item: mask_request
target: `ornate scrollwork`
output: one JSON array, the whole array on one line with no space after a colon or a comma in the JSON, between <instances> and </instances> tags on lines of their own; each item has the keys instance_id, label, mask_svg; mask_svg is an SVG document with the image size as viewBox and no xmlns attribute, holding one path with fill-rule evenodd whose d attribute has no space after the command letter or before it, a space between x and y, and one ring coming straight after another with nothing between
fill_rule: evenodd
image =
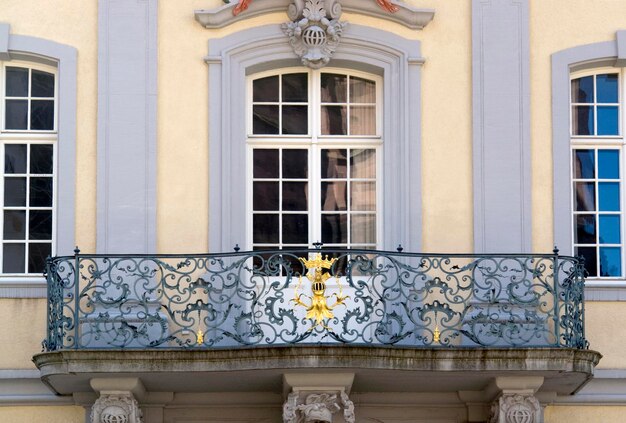
<instances>
[{"instance_id":1,"label":"ornate scrollwork","mask_svg":"<svg viewBox=\"0 0 626 423\"><path fill-rule=\"evenodd\" d=\"M289 345L321 342L366 345L396 345L404 347L555 347L588 348L584 337L583 304L584 269L576 258L553 255L431 255L363 250L324 249L330 259L319 256L319 250L287 250L182 256L105 256L80 254L50 259L47 263L48 299L48 329L44 350L97 348L208 348L259 345Z\"/></svg>"},{"instance_id":2,"label":"ornate scrollwork","mask_svg":"<svg viewBox=\"0 0 626 423\"><path fill-rule=\"evenodd\" d=\"M288 16L292 21L282 25L283 32L289 37L290 44L304 65L314 69L320 68L326 65L339 44L342 32L346 24L339 21L341 14L341 6L338 0L293 0L288 9Z\"/></svg>"}]
</instances>

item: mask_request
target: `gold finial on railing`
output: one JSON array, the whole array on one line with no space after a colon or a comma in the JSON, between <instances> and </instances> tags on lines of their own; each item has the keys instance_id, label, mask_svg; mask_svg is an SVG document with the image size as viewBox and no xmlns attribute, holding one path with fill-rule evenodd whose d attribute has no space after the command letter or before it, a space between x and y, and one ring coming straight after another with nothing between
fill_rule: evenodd
<instances>
[{"instance_id":1,"label":"gold finial on railing","mask_svg":"<svg viewBox=\"0 0 626 423\"><path fill-rule=\"evenodd\" d=\"M437 324L434 330L433 337L433 342L436 343L440 343L440 331L438 326Z\"/></svg>"},{"instance_id":2,"label":"gold finial on railing","mask_svg":"<svg viewBox=\"0 0 626 423\"><path fill-rule=\"evenodd\" d=\"M204 343L204 335L201 329L198 329L197 338L196 342L197 342L198 345L200 345Z\"/></svg>"}]
</instances>

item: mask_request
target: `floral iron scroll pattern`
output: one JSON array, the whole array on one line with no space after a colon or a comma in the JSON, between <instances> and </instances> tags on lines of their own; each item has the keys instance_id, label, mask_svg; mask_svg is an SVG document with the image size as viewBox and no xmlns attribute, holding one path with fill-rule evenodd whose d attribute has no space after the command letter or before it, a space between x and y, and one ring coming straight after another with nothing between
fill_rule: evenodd
<instances>
[{"instance_id":1,"label":"floral iron scroll pattern","mask_svg":"<svg viewBox=\"0 0 626 423\"><path fill-rule=\"evenodd\" d=\"M375 0L380 7L390 13L394 13L399 10L398 6L394 5L390 0ZM244 11L248 9L249 5L253 0L240 0L233 10L233 15L237 16ZM231 3L231 0L224 0L225 3ZM303 2L305 0L299 0Z\"/></svg>"},{"instance_id":2,"label":"floral iron scroll pattern","mask_svg":"<svg viewBox=\"0 0 626 423\"><path fill-rule=\"evenodd\" d=\"M124 256L79 254L49 259L47 263L48 303L48 334L43 346L47 350L98 348L200 348L327 343L366 345L393 345L412 348L453 347L553 347L586 348L583 317L583 267L577 259L558 255L433 255L365 250L325 249L321 251L334 259L328 267L314 267L320 250L284 250L195 255ZM302 292L309 294L307 280L311 283L311 296L303 296Z\"/></svg>"}]
</instances>

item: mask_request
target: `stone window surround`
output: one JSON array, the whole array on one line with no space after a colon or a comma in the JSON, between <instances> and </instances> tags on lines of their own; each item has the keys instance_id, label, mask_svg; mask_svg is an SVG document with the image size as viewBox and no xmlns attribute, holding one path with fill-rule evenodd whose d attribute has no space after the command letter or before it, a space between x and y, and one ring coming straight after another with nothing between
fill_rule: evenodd
<instances>
[{"instance_id":1,"label":"stone window surround","mask_svg":"<svg viewBox=\"0 0 626 423\"><path fill-rule=\"evenodd\" d=\"M570 186L571 165L570 126L570 76L571 72L609 66L622 67L626 65L626 30L617 31L615 40L578 46L563 50L552 54L552 132L553 154L553 210L554 242L559 248L563 254L569 255L573 253L572 232L570 226L571 218L572 190ZM586 283L585 292L585 300L596 301L626 301L626 280L616 282L612 281L590 281Z\"/></svg>"},{"instance_id":2,"label":"stone window surround","mask_svg":"<svg viewBox=\"0 0 626 423\"><path fill-rule=\"evenodd\" d=\"M421 251L421 125L420 74L423 61L420 51L420 41L407 39L383 30L352 24L345 30L341 43L329 64L334 67L352 69L383 76L383 129L382 138L385 142L383 164L383 189L382 224L384 229L381 244L384 249L393 249L401 243L407 251ZM246 76L257 72L300 65L278 24L268 25L240 31L220 39L210 39L209 52L205 60L209 66L209 103L222 107L209 107L209 248L211 252L230 251L236 244L245 245L245 201L246 175L238 164L246 155L245 108L246 100Z\"/></svg>"},{"instance_id":3,"label":"stone window surround","mask_svg":"<svg viewBox=\"0 0 626 423\"><path fill-rule=\"evenodd\" d=\"M58 96L58 119L57 123L58 141L57 149L58 159L57 191L56 196L57 200L56 255L71 254L75 244L75 200L76 166L76 100L77 50L73 47L41 38L12 34L8 23L0 23L0 60L7 61L13 59L50 65L57 68ZM0 298L45 298L47 294L45 278L22 277L0 278Z\"/></svg>"}]
</instances>

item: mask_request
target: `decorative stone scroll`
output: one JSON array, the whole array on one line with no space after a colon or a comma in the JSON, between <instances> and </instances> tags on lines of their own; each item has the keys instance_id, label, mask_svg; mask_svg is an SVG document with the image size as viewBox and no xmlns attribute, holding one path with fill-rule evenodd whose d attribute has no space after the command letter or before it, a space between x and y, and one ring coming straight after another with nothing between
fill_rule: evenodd
<instances>
[{"instance_id":1,"label":"decorative stone scroll","mask_svg":"<svg viewBox=\"0 0 626 423\"><path fill-rule=\"evenodd\" d=\"M503 394L499 399L492 404L490 423L543 423L541 408L539 401L533 395L509 394Z\"/></svg>"},{"instance_id":2,"label":"decorative stone scroll","mask_svg":"<svg viewBox=\"0 0 626 423\"><path fill-rule=\"evenodd\" d=\"M288 16L292 21L282 25L283 32L289 37L289 43L304 65L314 69L320 68L326 65L339 44L341 35L346 24L339 21L342 11L340 2L336 0L293 0L288 8Z\"/></svg>"},{"instance_id":3,"label":"decorative stone scroll","mask_svg":"<svg viewBox=\"0 0 626 423\"><path fill-rule=\"evenodd\" d=\"M283 406L283 423L332 423L334 415L343 409L343 418L346 423L355 423L354 405L344 390L333 392L315 392L297 391L290 393Z\"/></svg>"},{"instance_id":4,"label":"decorative stone scroll","mask_svg":"<svg viewBox=\"0 0 626 423\"><path fill-rule=\"evenodd\" d=\"M132 393L124 391L102 391L99 397L91 408L91 423L143 423L143 416L138 404Z\"/></svg>"}]
</instances>

